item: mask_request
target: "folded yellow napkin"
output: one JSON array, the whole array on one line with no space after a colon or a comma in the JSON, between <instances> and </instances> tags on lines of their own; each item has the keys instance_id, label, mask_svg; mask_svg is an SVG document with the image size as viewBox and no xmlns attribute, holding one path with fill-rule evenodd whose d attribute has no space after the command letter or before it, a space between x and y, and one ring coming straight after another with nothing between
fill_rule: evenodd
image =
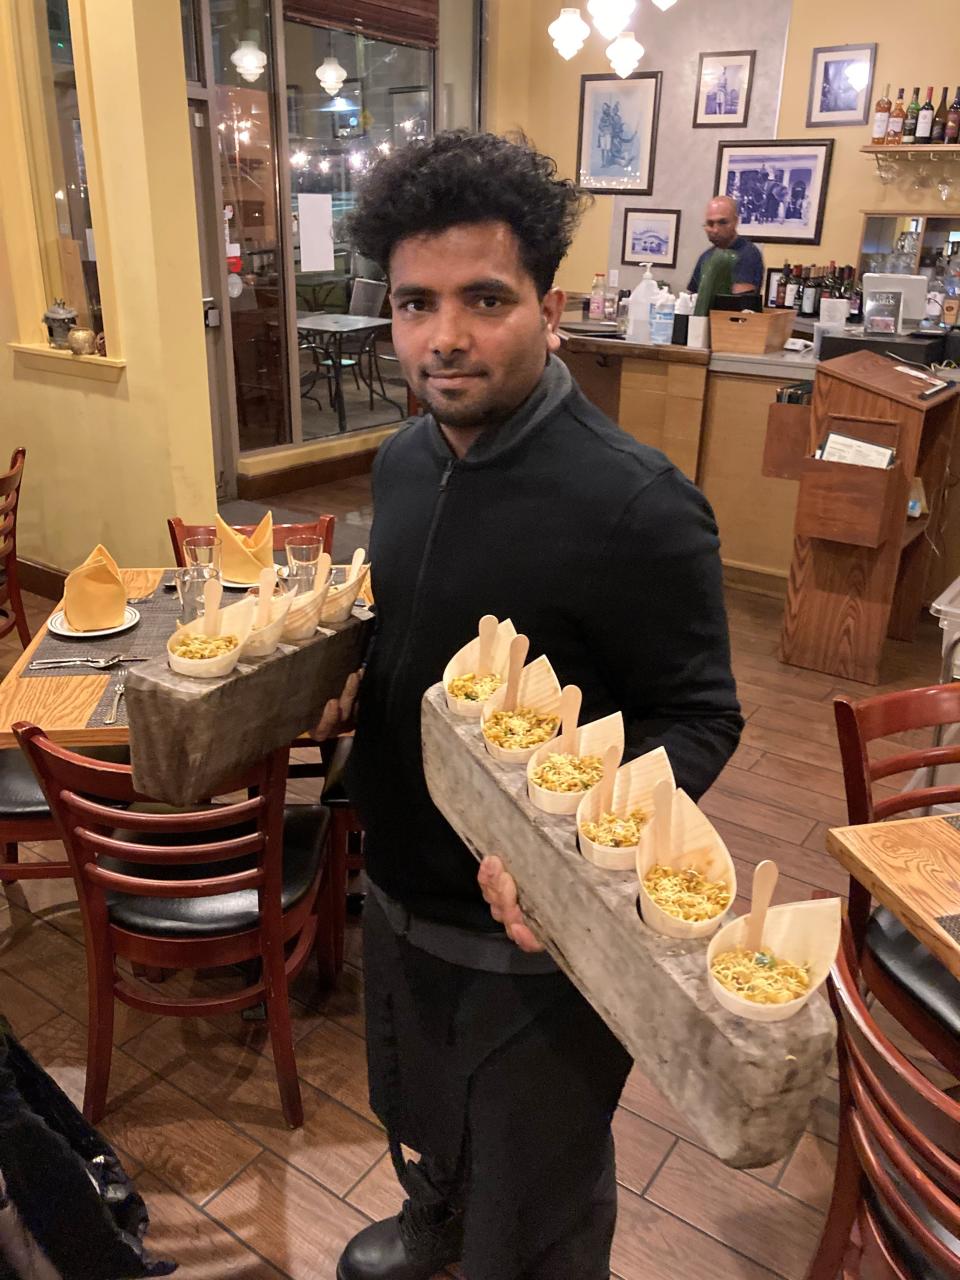
<instances>
[{"instance_id":1,"label":"folded yellow napkin","mask_svg":"<svg viewBox=\"0 0 960 1280\"><path fill-rule=\"evenodd\" d=\"M98 544L83 563L67 576L64 589L64 613L69 626L76 631L93 631L121 625L127 598L119 570L113 558L102 545Z\"/></svg>"},{"instance_id":2,"label":"folded yellow napkin","mask_svg":"<svg viewBox=\"0 0 960 1280\"><path fill-rule=\"evenodd\" d=\"M258 582L261 569L273 566L273 526L272 513L268 511L252 534L248 536L237 532L224 522L220 516L216 516L216 531L221 543L221 578L227 581L253 585Z\"/></svg>"}]
</instances>

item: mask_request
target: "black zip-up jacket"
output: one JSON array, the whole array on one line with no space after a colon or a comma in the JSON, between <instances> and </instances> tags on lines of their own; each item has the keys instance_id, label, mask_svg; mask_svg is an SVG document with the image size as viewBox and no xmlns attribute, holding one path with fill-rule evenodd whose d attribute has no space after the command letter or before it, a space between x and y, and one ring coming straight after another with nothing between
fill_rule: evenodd
<instances>
[{"instance_id":1,"label":"black zip-up jacket","mask_svg":"<svg viewBox=\"0 0 960 1280\"><path fill-rule=\"evenodd\" d=\"M370 549L378 625L360 695L349 788L366 827L366 868L375 883L418 915L470 928L497 930L476 884L476 861L429 799L422 771L419 708L424 691L439 680L448 658L473 636L484 613L507 619L530 638L530 659L545 652L562 684L575 683L583 690L582 724L621 709L626 725L627 759L664 744L679 786L699 799L736 748L742 725L731 669L716 525L705 497L659 452L636 442L589 404L555 356L530 399L499 429L480 438L461 461L454 457L431 416L413 419L381 448L373 468L374 517Z\"/></svg>"}]
</instances>

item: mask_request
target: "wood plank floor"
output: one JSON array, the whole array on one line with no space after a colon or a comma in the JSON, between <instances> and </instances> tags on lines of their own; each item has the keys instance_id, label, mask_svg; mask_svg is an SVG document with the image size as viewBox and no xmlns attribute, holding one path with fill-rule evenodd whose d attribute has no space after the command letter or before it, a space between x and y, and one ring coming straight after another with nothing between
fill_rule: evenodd
<instances>
[{"instance_id":1,"label":"wood plank floor","mask_svg":"<svg viewBox=\"0 0 960 1280\"><path fill-rule=\"evenodd\" d=\"M106 1135L118 1148L149 1204L153 1248L180 1261L183 1280L284 1277L294 1280L332 1280L337 1256L348 1238L368 1221L396 1212L402 1198L389 1161L384 1135L368 1109L365 1082L359 930L353 922L348 932L348 965L338 990L323 994L308 969L294 986L297 1049L306 1113L306 1125L294 1134L282 1127L269 1051L262 1026L234 1017L208 1021L159 1020L127 1009L118 1020ZM728 1169L704 1151L697 1135L662 1099L653 1081L633 1072L615 1119L621 1210L612 1263L617 1280L665 1280L701 1276L716 1280L801 1280L815 1246L832 1179L836 1126L836 1086L830 1078L806 1132L791 1155L769 1168L744 1173ZM703 803L734 854L744 886L755 863L772 855L781 867L778 899L807 898L815 887L842 893L846 880L824 851L824 831L844 819L843 791L832 727L831 699L837 691L865 695L869 688L783 666L775 658L780 608L774 600L731 591L729 604L735 667L747 722L743 744ZM70 883L26 882L0 893L0 1005L29 1049L76 1100L82 1095L85 1007L81 927ZM364 479L282 496L285 511L333 511L338 517L338 552L365 537L370 517L369 487ZM930 683L938 676L939 631L926 623L915 645L890 644L883 689ZM0 642L0 669L6 670L19 650L11 638ZM31 597L28 608L34 624L48 612L48 603ZM56 846L26 848L28 858L57 856ZM179 974L177 988L200 990L201 979ZM309 781L290 790L308 799Z\"/></svg>"}]
</instances>

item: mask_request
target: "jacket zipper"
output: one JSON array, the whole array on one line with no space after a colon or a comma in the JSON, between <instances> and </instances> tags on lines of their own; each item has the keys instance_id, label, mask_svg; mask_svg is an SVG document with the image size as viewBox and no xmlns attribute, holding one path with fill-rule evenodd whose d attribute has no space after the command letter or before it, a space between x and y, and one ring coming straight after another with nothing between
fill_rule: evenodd
<instances>
[{"instance_id":1,"label":"jacket zipper","mask_svg":"<svg viewBox=\"0 0 960 1280\"><path fill-rule=\"evenodd\" d=\"M393 712L400 675L406 662L417 621L423 584L447 494L448 484L456 462L452 459L446 463L439 485L437 497L415 585L409 623L403 647L394 668L387 699L387 719L389 720Z\"/></svg>"}]
</instances>

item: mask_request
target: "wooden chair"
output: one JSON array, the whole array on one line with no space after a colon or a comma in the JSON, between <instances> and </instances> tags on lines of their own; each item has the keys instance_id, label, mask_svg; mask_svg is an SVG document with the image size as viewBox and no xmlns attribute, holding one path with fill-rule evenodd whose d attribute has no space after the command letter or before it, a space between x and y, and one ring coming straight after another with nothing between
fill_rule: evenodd
<instances>
[{"instance_id":1,"label":"wooden chair","mask_svg":"<svg viewBox=\"0 0 960 1280\"><path fill-rule=\"evenodd\" d=\"M938 765L960 762L960 744L909 749L882 759L870 760L868 743L901 732L960 722L960 682L874 696L855 703L847 698L836 698L834 705L850 825L869 823L935 804L960 801L960 784L918 788L877 799L872 785L881 779ZM870 891L851 876L849 895L849 915L854 945L865 982L894 1017L954 1075L960 1078L960 984L888 909L880 907L872 912Z\"/></svg>"},{"instance_id":2,"label":"wooden chair","mask_svg":"<svg viewBox=\"0 0 960 1280\"><path fill-rule=\"evenodd\" d=\"M841 948L828 982L829 997L837 1017L840 1100L838 1152L834 1188L818 1250L806 1275L809 1280L960 1280L960 1104L934 1086L894 1046L873 1020L859 987L856 949L849 923L844 923Z\"/></svg>"},{"instance_id":3,"label":"wooden chair","mask_svg":"<svg viewBox=\"0 0 960 1280\"><path fill-rule=\"evenodd\" d=\"M274 551L283 551L289 539L296 536L313 536L321 538L323 551L332 555L335 520L334 515L321 515L315 520L302 523L275 524L273 528ZM215 525L186 525L180 517L168 518L167 523L176 565L183 568L185 564L182 545L184 538L198 536L212 536L215 532ZM254 532L256 525L232 525L236 532L249 536Z\"/></svg>"},{"instance_id":4,"label":"wooden chair","mask_svg":"<svg viewBox=\"0 0 960 1280\"><path fill-rule=\"evenodd\" d=\"M316 945L323 978L335 976L330 946L331 919L345 908L326 859L329 816L320 805L284 806L288 748L277 749L246 776L229 784L256 788L247 799L188 810L143 811L136 803L148 799L134 792L130 766L95 763L53 744L39 728L20 721L13 730L39 778L63 835L77 889L84 929L88 986L88 1051L83 1113L95 1125L105 1111L110 1069L115 999L152 1014L203 1017L239 1011L265 1002L283 1114L290 1127L302 1125L303 1113L292 1039L288 986ZM148 969L204 969L260 961L260 977L229 996L160 998L149 988L117 971L120 957Z\"/></svg>"},{"instance_id":5,"label":"wooden chair","mask_svg":"<svg viewBox=\"0 0 960 1280\"><path fill-rule=\"evenodd\" d=\"M16 549L16 538L19 495L26 452L25 448L19 447L12 453L9 471L0 476L0 564L3 568L0 583L0 639L16 629L22 645L25 649L31 639L19 585Z\"/></svg>"}]
</instances>

